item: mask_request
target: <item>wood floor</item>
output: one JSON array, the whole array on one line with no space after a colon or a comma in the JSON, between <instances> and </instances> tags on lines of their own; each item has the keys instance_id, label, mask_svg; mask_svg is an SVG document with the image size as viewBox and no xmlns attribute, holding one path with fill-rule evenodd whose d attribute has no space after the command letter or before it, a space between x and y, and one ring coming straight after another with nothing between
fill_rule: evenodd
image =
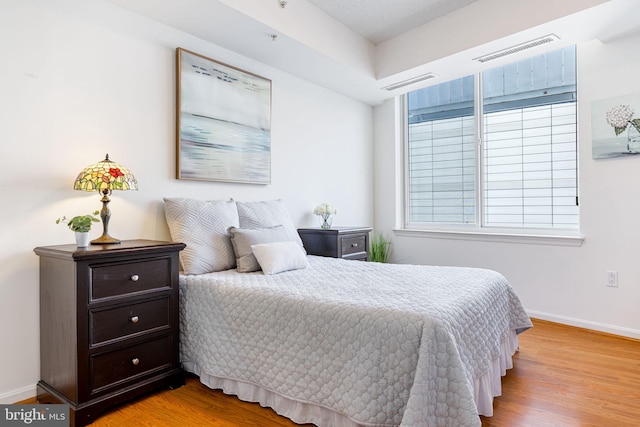
<instances>
[{"instance_id":1,"label":"wood floor","mask_svg":"<svg viewBox=\"0 0 640 427\"><path fill-rule=\"evenodd\" d=\"M514 358L514 366L503 379L503 395L494 400L494 417L481 417L483 427L575 427L611 427L640 426L640 341L622 338L534 319L534 328L520 336L520 351ZM122 406L105 414L91 425L95 427L150 426L156 427L227 426L296 426L292 422L257 404L242 402L236 398L205 387L195 378L189 377L185 386L175 390L166 390Z\"/></svg>"},{"instance_id":2,"label":"wood floor","mask_svg":"<svg viewBox=\"0 0 640 427\"><path fill-rule=\"evenodd\" d=\"M541 426L584 427L609 427L640 426L640 341L628 339L534 319L534 328L519 336L520 350L514 357L514 366L502 380L503 395L494 400L494 417L482 419L482 427L537 427Z\"/></svg>"}]
</instances>

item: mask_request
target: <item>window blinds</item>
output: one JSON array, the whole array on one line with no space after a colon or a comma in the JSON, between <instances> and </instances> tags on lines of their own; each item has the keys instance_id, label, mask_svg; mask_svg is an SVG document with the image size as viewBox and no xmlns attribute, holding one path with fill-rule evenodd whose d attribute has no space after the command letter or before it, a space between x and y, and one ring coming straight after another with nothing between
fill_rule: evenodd
<instances>
[{"instance_id":1,"label":"window blinds","mask_svg":"<svg viewBox=\"0 0 640 427\"><path fill-rule=\"evenodd\" d=\"M484 226L540 228L578 228L577 188L576 102L565 103L522 108L484 114L483 154L484 158L483 182L484 202Z\"/></svg>"},{"instance_id":2,"label":"window blinds","mask_svg":"<svg viewBox=\"0 0 640 427\"><path fill-rule=\"evenodd\" d=\"M475 176L476 172L474 120L473 116L466 116L423 122L410 125L409 170L409 206L411 221L416 222L423 222L453 224L475 223Z\"/></svg>"}]
</instances>

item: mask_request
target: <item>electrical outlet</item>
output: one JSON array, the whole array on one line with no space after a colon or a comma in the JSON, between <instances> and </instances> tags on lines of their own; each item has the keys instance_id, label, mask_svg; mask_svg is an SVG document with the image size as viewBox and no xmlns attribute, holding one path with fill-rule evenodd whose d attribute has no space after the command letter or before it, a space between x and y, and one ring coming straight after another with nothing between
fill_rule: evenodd
<instances>
[{"instance_id":1,"label":"electrical outlet","mask_svg":"<svg viewBox=\"0 0 640 427\"><path fill-rule=\"evenodd\" d=\"M607 271L607 282L606 286L609 287L618 287L618 275L617 271Z\"/></svg>"}]
</instances>

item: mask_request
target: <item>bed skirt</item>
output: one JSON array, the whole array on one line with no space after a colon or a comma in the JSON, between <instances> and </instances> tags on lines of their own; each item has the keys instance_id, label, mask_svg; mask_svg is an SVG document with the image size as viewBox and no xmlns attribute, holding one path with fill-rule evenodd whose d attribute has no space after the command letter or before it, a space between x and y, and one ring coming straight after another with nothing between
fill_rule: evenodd
<instances>
[{"instance_id":1,"label":"bed skirt","mask_svg":"<svg viewBox=\"0 0 640 427\"><path fill-rule=\"evenodd\" d=\"M212 389L220 389L226 394L234 395L243 401L258 403L264 407L270 407L277 413L299 424L312 423L319 426L349 427L372 426L372 424L360 424L350 419L345 415L328 408L313 403L298 401L292 398L283 396L257 385L226 378L221 378L202 372L196 364L190 362L182 364L185 370L199 376L201 383ZM518 340L516 332L512 330L509 337L501 346L501 354L494 359L488 372L480 378L474 379L474 397L478 414L485 416L493 416L493 398L501 395L501 377L506 375L506 371L513 367L512 357L518 349Z\"/></svg>"},{"instance_id":2,"label":"bed skirt","mask_svg":"<svg viewBox=\"0 0 640 427\"><path fill-rule=\"evenodd\" d=\"M479 415L488 416L493 416L493 398L501 395L501 377L506 375L507 369L511 369L513 365L512 357L518 349L518 339L515 331L511 329L510 335L506 341L501 344L501 353L498 358L493 359L490 369L484 376L474 379L474 398Z\"/></svg>"}]
</instances>

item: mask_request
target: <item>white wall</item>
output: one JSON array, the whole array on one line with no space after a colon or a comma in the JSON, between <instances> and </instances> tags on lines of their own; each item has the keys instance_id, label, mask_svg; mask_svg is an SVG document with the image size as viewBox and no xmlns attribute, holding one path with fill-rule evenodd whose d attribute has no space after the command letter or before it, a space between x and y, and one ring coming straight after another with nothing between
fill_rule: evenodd
<instances>
[{"instance_id":1,"label":"white wall","mask_svg":"<svg viewBox=\"0 0 640 427\"><path fill-rule=\"evenodd\" d=\"M37 246L73 243L73 233L54 222L57 217L87 213L100 208L99 195L71 190L74 178L83 167L103 159L105 154L129 168L139 180L140 191L117 192L112 195L110 233L117 238L169 239L161 201L163 196L180 196L204 199L233 198L240 200L284 199L297 226L317 226L317 218L310 213L315 205L326 200L339 208L336 225L372 225L372 108L178 31L130 13L100 0L0 0L2 11L0 17L2 62L0 66L0 119L2 126L0 149L0 195L4 205L0 211L0 343L0 404L33 397L39 373L38 259L32 249ZM266 186L175 180L175 50L178 46L272 79L272 184ZM93 238L101 235L100 225L92 230Z\"/></svg>"},{"instance_id":2,"label":"white wall","mask_svg":"<svg viewBox=\"0 0 640 427\"><path fill-rule=\"evenodd\" d=\"M581 233L586 237L581 247L426 238L422 236L394 236L392 259L407 263L475 266L496 269L508 278L532 316L638 338L640 334L640 317L638 309L640 302L640 221L640 157L593 161L591 153L591 101L629 94L640 94L640 58L633 54L640 42L640 34L604 44L594 41L578 46L579 178ZM401 198L402 161L396 156L402 156L401 141L392 139L397 132L393 111L395 101L390 100L375 109L376 132L375 153L377 174L394 183L375 181L375 226L388 230L403 223L394 206L377 201ZM605 287L607 270L618 271L619 288Z\"/></svg>"}]
</instances>

